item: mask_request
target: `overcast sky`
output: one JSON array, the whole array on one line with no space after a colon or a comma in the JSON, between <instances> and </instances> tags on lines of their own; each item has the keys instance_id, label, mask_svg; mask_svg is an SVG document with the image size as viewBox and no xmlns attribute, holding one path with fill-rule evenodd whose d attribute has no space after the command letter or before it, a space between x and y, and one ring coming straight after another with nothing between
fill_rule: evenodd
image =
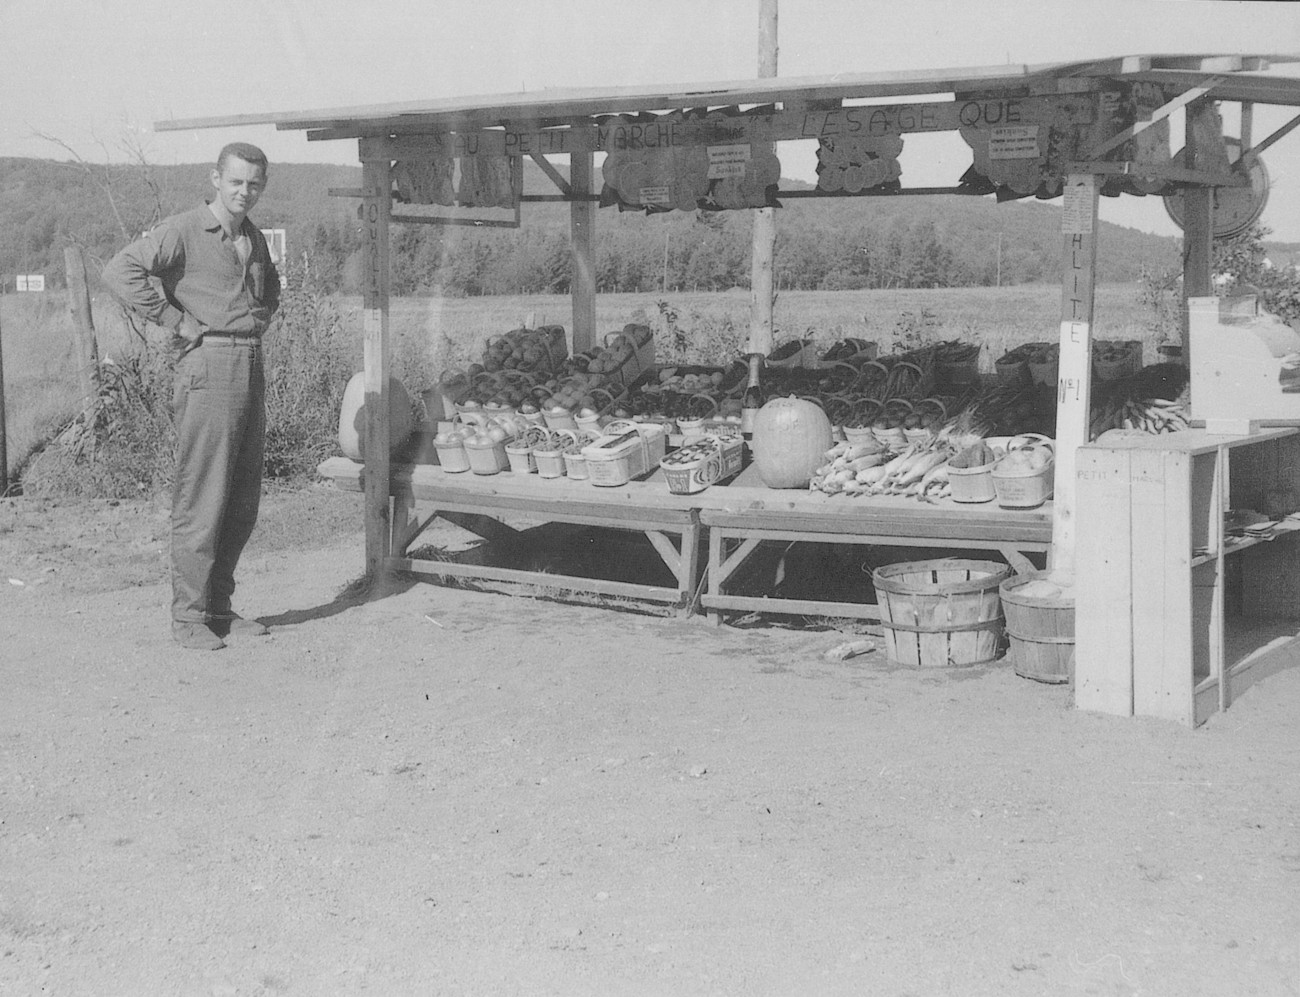
<instances>
[{"instance_id":1,"label":"overcast sky","mask_svg":"<svg viewBox=\"0 0 1300 997\"><path fill-rule=\"evenodd\" d=\"M68 159L64 151L35 133L56 136L89 160L122 159L121 140L130 135L156 163L205 162L232 137L257 142L274 161L356 163L355 142L309 143L302 131L277 131L270 126L154 134L155 120L312 109L569 87L676 84L748 79L756 75L758 0L269 0L0 0L0 155ZM1214 0L779 0L779 76L802 76L1073 61L1138 53L1300 53L1300 3ZM1300 241L1300 128L1277 143L1264 156L1274 185L1263 221L1279 239ZM966 146L951 136L947 142L909 140L903 181L912 186L953 183L970 161ZM1162 234L1177 234L1159 198L1103 199L1103 218ZM1257 140L1290 119L1284 110L1258 109L1253 130ZM812 178L811 156L783 158L785 176ZM1300 63L1277 70L1300 78Z\"/></svg>"}]
</instances>

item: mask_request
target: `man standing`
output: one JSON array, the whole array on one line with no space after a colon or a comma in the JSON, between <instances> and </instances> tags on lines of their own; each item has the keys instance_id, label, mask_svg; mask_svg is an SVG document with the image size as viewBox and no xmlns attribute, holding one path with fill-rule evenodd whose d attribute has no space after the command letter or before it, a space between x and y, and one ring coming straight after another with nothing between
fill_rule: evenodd
<instances>
[{"instance_id":1,"label":"man standing","mask_svg":"<svg viewBox=\"0 0 1300 997\"><path fill-rule=\"evenodd\" d=\"M265 387L261 339L279 302L280 282L261 231L247 217L265 188L269 164L260 148L234 142L222 149L210 178L217 195L210 202L168 218L116 255L102 271L103 284L125 307L143 319L173 330L177 349L173 401L176 442L171 521L172 632L185 648L217 650L229 635L266 635L268 629L233 612L234 569L256 523L260 496L265 434Z\"/></svg>"}]
</instances>

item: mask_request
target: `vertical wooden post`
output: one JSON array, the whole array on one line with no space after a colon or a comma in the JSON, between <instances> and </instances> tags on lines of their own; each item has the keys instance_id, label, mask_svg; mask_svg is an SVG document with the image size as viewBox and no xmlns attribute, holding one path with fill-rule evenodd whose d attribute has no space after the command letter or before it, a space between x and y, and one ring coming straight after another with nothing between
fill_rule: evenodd
<instances>
[{"instance_id":1,"label":"vertical wooden post","mask_svg":"<svg viewBox=\"0 0 1300 997\"><path fill-rule=\"evenodd\" d=\"M1075 565L1077 448L1088 442L1090 419L1091 370L1091 330L1094 302L1097 218L1098 214L1098 178L1074 173L1066 178L1063 218L1063 281L1058 374L1053 511L1052 567L1073 572Z\"/></svg>"},{"instance_id":2,"label":"vertical wooden post","mask_svg":"<svg viewBox=\"0 0 1300 997\"><path fill-rule=\"evenodd\" d=\"M776 231L774 208L759 208L753 214L751 281L751 319L747 352L767 355L772 350L773 330L773 266ZM777 73L777 0L760 0L758 43L758 74L760 78L775 77Z\"/></svg>"},{"instance_id":3,"label":"vertical wooden post","mask_svg":"<svg viewBox=\"0 0 1300 997\"><path fill-rule=\"evenodd\" d=\"M0 330L0 497L6 496L8 489L7 425L5 410L4 385L3 352L2 346L3 338L2 330ZM3 302L3 289L0 287L0 302Z\"/></svg>"},{"instance_id":4,"label":"vertical wooden post","mask_svg":"<svg viewBox=\"0 0 1300 997\"><path fill-rule=\"evenodd\" d=\"M575 354L591 348L595 339L595 297L596 293L594 245L595 204L586 197L591 193L594 168L594 154L590 152L575 152L570 154L570 186L576 198L571 204L570 216L571 230L571 289L573 320L572 349Z\"/></svg>"},{"instance_id":5,"label":"vertical wooden post","mask_svg":"<svg viewBox=\"0 0 1300 997\"><path fill-rule=\"evenodd\" d=\"M390 351L389 334L389 219L391 200L389 161L383 140L361 139L360 146L365 196L362 200L363 288L364 426L366 571L371 580L382 580L391 547L389 384Z\"/></svg>"},{"instance_id":6,"label":"vertical wooden post","mask_svg":"<svg viewBox=\"0 0 1300 997\"><path fill-rule=\"evenodd\" d=\"M1187 302L1188 298L1213 296L1213 216L1215 189L1203 186L1190 186L1183 192L1183 299L1181 303L1182 361L1190 367L1191 360ZM1206 146L1220 130L1217 112L1211 102L1197 101L1188 105L1186 112L1185 139L1185 162L1188 169L1203 169L1211 153Z\"/></svg>"},{"instance_id":7,"label":"vertical wooden post","mask_svg":"<svg viewBox=\"0 0 1300 997\"><path fill-rule=\"evenodd\" d=\"M64 254L67 285L70 296L70 308L74 321L74 331L78 344L78 370L83 406L89 406L97 395L99 386L99 364L97 346L83 252L77 245L65 248Z\"/></svg>"}]
</instances>

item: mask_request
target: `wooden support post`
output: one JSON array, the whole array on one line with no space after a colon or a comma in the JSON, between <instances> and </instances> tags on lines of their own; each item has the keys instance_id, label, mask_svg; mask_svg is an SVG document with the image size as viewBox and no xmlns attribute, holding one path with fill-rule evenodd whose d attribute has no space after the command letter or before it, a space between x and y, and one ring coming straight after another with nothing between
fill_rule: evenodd
<instances>
[{"instance_id":1,"label":"wooden support post","mask_svg":"<svg viewBox=\"0 0 1300 997\"><path fill-rule=\"evenodd\" d=\"M70 297L70 308L74 321L74 331L78 346L78 371L83 407L89 407L99 392L99 360L83 252L79 246L69 246L64 251L67 285Z\"/></svg>"},{"instance_id":2,"label":"wooden support post","mask_svg":"<svg viewBox=\"0 0 1300 997\"><path fill-rule=\"evenodd\" d=\"M364 454L366 466L364 478L365 496L366 573L373 580L381 580L391 550L392 536L389 404L389 218L391 203L391 185L388 160L376 160L367 147L373 140L362 139L360 143L366 197L362 200L364 401L365 417Z\"/></svg>"},{"instance_id":3,"label":"wooden support post","mask_svg":"<svg viewBox=\"0 0 1300 997\"><path fill-rule=\"evenodd\" d=\"M570 155L570 185L574 194L581 199L572 202L570 208L572 266L571 273L571 291L573 316L572 349L575 354L590 349L595 342L595 299L596 291L594 245L595 204L584 197L591 193L594 168L594 156L591 152L575 153Z\"/></svg>"},{"instance_id":4,"label":"wooden support post","mask_svg":"<svg viewBox=\"0 0 1300 997\"><path fill-rule=\"evenodd\" d=\"M5 411L4 384L3 351L2 347L3 339L3 333L0 329L0 497L6 496L8 488L7 425ZM0 288L0 302L2 299L2 288Z\"/></svg>"},{"instance_id":5,"label":"wooden support post","mask_svg":"<svg viewBox=\"0 0 1300 997\"><path fill-rule=\"evenodd\" d=\"M1091 378L1091 332L1095 284L1096 234L1098 211L1098 179L1092 175L1072 174L1066 180L1063 220L1063 282L1058 375L1053 512L1052 567L1073 572L1075 565L1076 511L1076 449L1089 441Z\"/></svg>"},{"instance_id":6,"label":"wooden support post","mask_svg":"<svg viewBox=\"0 0 1300 997\"><path fill-rule=\"evenodd\" d=\"M1196 185L1187 187L1183 194L1183 300L1181 304L1182 354L1186 365L1191 363L1187 300L1191 298L1213 296L1213 215L1215 189ZM1194 170L1204 168L1213 155L1208 145L1221 135L1221 127L1213 103L1198 101L1187 107L1185 137L1185 167Z\"/></svg>"},{"instance_id":7,"label":"wooden support post","mask_svg":"<svg viewBox=\"0 0 1300 997\"><path fill-rule=\"evenodd\" d=\"M751 278L751 318L747 352L766 355L772 351L773 331L773 268L776 227L774 208L759 208L753 214ZM777 73L777 0L760 0L758 43L758 74L760 78L775 77Z\"/></svg>"}]
</instances>

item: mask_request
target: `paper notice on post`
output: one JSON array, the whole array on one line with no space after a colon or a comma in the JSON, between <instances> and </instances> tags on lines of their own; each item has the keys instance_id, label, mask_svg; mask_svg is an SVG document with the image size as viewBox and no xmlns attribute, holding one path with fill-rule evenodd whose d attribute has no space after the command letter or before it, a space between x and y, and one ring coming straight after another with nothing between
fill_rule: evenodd
<instances>
[{"instance_id":1,"label":"paper notice on post","mask_svg":"<svg viewBox=\"0 0 1300 997\"><path fill-rule=\"evenodd\" d=\"M751 146L747 144L733 144L735 145L713 146L707 147L708 158L707 179L744 178L746 167L751 158Z\"/></svg>"},{"instance_id":2,"label":"paper notice on post","mask_svg":"<svg viewBox=\"0 0 1300 997\"><path fill-rule=\"evenodd\" d=\"M1062 233L1068 235L1090 235L1093 230L1093 207L1096 195L1095 178L1091 175L1071 175L1063 188Z\"/></svg>"},{"instance_id":3,"label":"paper notice on post","mask_svg":"<svg viewBox=\"0 0 1300 997\"><path fill-rule=\"evenodd\" d=\"M995 127L990 130L988 156L989 160L1014 159L1033 159L1040 156L1038 131L1038 125L1010 126Z\"/></svg>"}]
</instances>

